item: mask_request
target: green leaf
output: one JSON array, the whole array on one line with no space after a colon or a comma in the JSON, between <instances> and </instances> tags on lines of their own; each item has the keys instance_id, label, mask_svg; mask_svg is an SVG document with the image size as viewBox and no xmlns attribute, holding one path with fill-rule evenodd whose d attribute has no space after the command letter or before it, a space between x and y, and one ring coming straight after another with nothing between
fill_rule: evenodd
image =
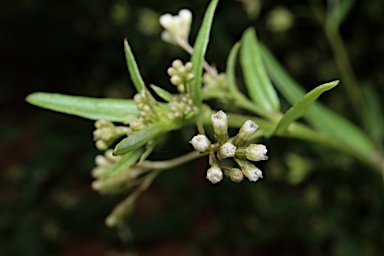
<instances>
[{"instance_id":1,"label":"green leaf","mask_svg":"<svg viewBox=\"0 0 384 256\"><path fill-rule=\"evenodd\" d=\"M191 95L192 98L195 105L200 106L202 102L201 88L202 86L202 75L203 71L202 69L205 55L209 40L209 37L213 19L215 10L219 0L212 0L208 7L194 45L194 50L191 59L193 65L192 72L194 74L194 78L189 85L188 91Z\"/></svg>"},{"instance_id":2,"label":"green leaf","mask_svg":"<svg viewBox=\"0 0 384 256\"><path fill-rule=\"evenodd\" d=\"M357 127L348 120L325 107L319 103L314 103L313 105L304 116L305 119L320 131L328 135L333 136L367 157L371 157L374 152L374 146L368 137ZM291 77L288 74L277 61L265 46L259 44L260 51L268 72L272 79L276 87L289 103L293 104L305 95L305 92L299 84Z\"/></svg>"},{"instance_id":3,"label":"green leaf","mask_svg":"<svg viewBox=\"0 0 384 256\"><path fill-rule=\"evenodd\" d=\"M240 43L236 43L232 48L228 57L227 61L226 72L228 84L229 91L233 94L238 92L238 87L237 87L235 71L236 61L238 54L239 49L240 47Z\"/></svg>"},{"instance_id":4,"label":"green leaf","mask_svg":"<svg viewBox=\"0 0 384 256\"><path fill-rule=\"evenodd\" d=\"M333 88L339 84L338 80L331 82L319 86L309 92L287 111L278 124L275 133L279 135L283 134L287 129L290 124L301 117L307 112L310 107L317 99L322 93Z\"/></svg>"},{"instance_id":5,"label":"green leaf","mask_svg":"<svg viewBox=\"0 0 384 256\"><path fill-rule=\"evenodd\" d=\"M158 96L159 96L167 102L168 102L172 101L173 97L173 95L167 91L155 85L151 85L151 87Z\"/></svg>"},{"instance_id":6,"label":"green leaf","mask_svg":"<svg viewBox=\"0 0 384 256\"><path fill-rule=\"evenodd\" d=\"M140 164L147 159L147 158L153 151L156 146L156 140L152 140L148 142L145 146L145 150L141 156L139 160L139 164Z\"/></svg>"},{"instance_id":7,"label":"green leaf","mask_svg":"<svg viewBox=\"0 0 384 256\"><path fill-rule=\"evenodd\" d=\"M122 158L116 163L111 167L105 175L105 178L110 178L129 168L139 160L144 151L143 147L140 148L134 151L130 151L130 152L122 156Z\"/></svg>"},{"instance_id":8,"label":"green leaf","mask_svg":"<svg viewBox=\"0 0 384 256\"><path fill-rule=\"evenodd\" d=\"M166 124L160 123L158 124L154 124L146 127L141 130L134 132L117 144L114 150L114 155L122 155L132 151L136 150L144 145L148 142L158 137L175 128L172 124Z\"/></svg>"},{"instance_id":9,"label":"green leaf","mask_svg":"<svg viewBox=\"0 0 384 256\"><path fill-rule=\"evenodd\" d=\"M379 93L375 92L373 88L368 86L364 86L363 89L366 105L367 110L365 116L365 123L367 124L367 128L371 136L377 145L382 145L384 137L384 120L383 115L384 117L382 101Z\"/></svg>"},{"instance_id":10,"label":"green leaf","mask_svg":"<svg viewBox=\"0 0 384 256\"><path fill-rule=\"evenodd\" d=\"M144 82L141 76L136 62L133 54L130 47L128 42L127 39L124 39L124 48L127 66L128 66L128 70L132 81L133 82L135 87L138 92L142 92L141 91L145 86Z\"/></svg>"},{"instance_id":11,"label":"green leaf","mask_svg":"<svg viewBox=\"0 0 384 256\"><path fill-rule=\"evenodd\" d=\"M49 93L37 92L38 93L33 93L26 97L26 101L34 105L47 109L63 113L74 115L93 120L103 119L107 119L111 121L118 122L127 123L134 119L139 115L136 104L133 100L113 99L105 99L76 96L65 95L53 93Z\"/></svg>"},{"instance_id":12,"label":"green leaf","mask_svg":"<svg viewBox=\"0 0 384 256\"><path fill-rule=\"evenodd\" d=\"M250 98L258 105L264 109L269 112L275 112L279 111L280 103L275 90L268 76L266 71L261 57L257 39L255 32L251 27L244 32L243 39L241 50L240 60L242 67L246 86L249 93Z\"/></svg>"}]
</instances>

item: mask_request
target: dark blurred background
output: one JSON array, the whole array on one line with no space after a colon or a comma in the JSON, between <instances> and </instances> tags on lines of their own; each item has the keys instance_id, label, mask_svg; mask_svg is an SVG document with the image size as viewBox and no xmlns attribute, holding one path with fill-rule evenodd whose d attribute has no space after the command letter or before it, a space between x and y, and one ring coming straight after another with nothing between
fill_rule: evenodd
<instances>
[{"instance_id":1,"label":"dark blurred background","mask_svg":"<svg viewBox=\"0 0 384 256\"><path fill-rule=\"evenodd\" d=\"M102 196L92 191L90 171L94 165L94 158L98 153L92 140L93 122L36 108L26 103L24 99L30 92L41 91L100 97L132 98L134 92L126 68L123 52L123 38L128 37L145 81L170 88L165 70L175 58L189 59L184 52L160 40L159 15L166 13L176 14L180 8L190 8L195 16L190 38L194 38L209 0L178 1L128 0L94 1L90 0L63 1L34 0L0 1L0 178L0 255L130 255L135 252L141 255L381 255L384 251L384 227L383 180L380 175L349 157L322 147L298 141L274 138L265 142L270 150L270 159L263 167L265 178L255 184L248 183L234 184L227 180L213 187L204 177L207 166L206 160L199 160L161 174L148 191L139 198L133 215L123 230L108 229L103 220L122 197ZM223 71L229 50L248 26L255 26L260 40L266 44L292 75L308 90L325 81L340 78L329 46L322 30L306 1L261 1L243 1L221 0L217 10L207 60ZM372 87L383 97L384 64L382 60L384 49L384 5L377 0L354 1L351 10L340 28L357 77L361 85ZM323 96L322 101L337 112L354 120L341 87ZM153 155L156 159L168 158L190 150L187 140L184 144L167 143ZM281 25L277 19L282 15L284 21ZM172 135L182 137L184 133L176 133Z\"/></svg>"}]
</instances>

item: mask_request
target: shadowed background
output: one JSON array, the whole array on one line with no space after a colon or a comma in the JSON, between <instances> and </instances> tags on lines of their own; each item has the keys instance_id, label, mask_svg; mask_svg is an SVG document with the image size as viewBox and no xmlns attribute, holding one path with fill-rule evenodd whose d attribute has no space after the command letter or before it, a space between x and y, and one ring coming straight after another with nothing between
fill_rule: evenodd
<instances>
[{"instance_id":1,"label":"shadowed background","mask_svg":"<svg viewBox=\"0 0 384 256\"><path fill-rule=\"evenodd\" d=\"M349 157L319 146L298 141L276 138L263 142L268 145L270 159L262 167L266 178L253 184L246 181L239 185L227 180L213 187L204 177L208 165L205 158L162 173L147 192L140 197L126 228L120 230L108 229L103 220L122 197L102 196L92 191L90 171L94 165L94 158L98 153L92 140L93 122L36 108L25 103L24 99L29 93L40 91L99 97L131 98L135 93L126 68L123 50L123 38L127 36L138 62L144 81L172 90L165 70L175 58L190 59L186 53L160 40L159 15L166 13L176 14L180 8L190 8L195 16L190 39L193 43L208 0L180 1L121 0L105 1L82 0L78 1L19 0L0 3L0 119L0 255L122 255L126 252L136 252L141 255L378 255L383 252L384 214L382 177ZM299 1L263 1L261 8L256 0L242 3L237 1L221 1L216 12L211 40L206 59L223 71L229 50L248 26L254 26L261 41L267 45L292 75L309 90L325 81L340 78L327 41L307 2ZM373 0L353 2L351 10L341 28L354 69L361 86L370 86L383 96L384 69L382 59L384 50L383 17L383 5ZM191 151L189 140L194 131L188 129L184 132L176 132L153 154L153 159L166 159ZM324 95L321 100L337 112L355 121L341 84L338 88Z\"/></svg>"}]
</instances>

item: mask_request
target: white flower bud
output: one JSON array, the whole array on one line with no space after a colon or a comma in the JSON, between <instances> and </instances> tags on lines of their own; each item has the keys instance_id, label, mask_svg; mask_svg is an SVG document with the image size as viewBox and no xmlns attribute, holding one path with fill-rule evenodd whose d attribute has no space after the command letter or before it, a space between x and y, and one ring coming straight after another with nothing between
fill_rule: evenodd
<instances>
[{"instance_id":1,"label":"white flower bud","mask_svg":"<svg viewBox=\"0 0 384 256\"><path fill-rule=\"evenodd\" d=\"M263 178L261 170L247 160L243 160L237 159L235 157L235 160L238 164L243 173L250 181L255 182L260 178Z\"/></svg>"},{"instance_id":2,"label":"white flower bud","mask_svg":"<svg viewBox=\"0 0 384 256\"><path fill-rule=\"evenodd\" d=\"M194 148L196 150L202 153L205 152L209 151L211 144L210 140L204 135L200 134L195 136L194 136L190 142Z\"/></svg>"},{"instance_id":3,"label":"white flower bud","mask_svg":"<svg viewBox=\"0 0 384 256\"><path fill-rule=\"evenodd\" d=\"M179 11L178 15L182 21L183 25L186 27L184 28L189 28L191 24L192 20L192 14L190 10L186 9L183 9Z\"/></svg>"},{"instance_id":4,"label":"white flower bud","mask_svg":"<svg viewBox=\"0 0 384 256\"><path fill-rule=\"evenodd\" d=\"M219 154L219 158L222 159L228 158L230 157L234 157L234 156L236 152L236 147L230 142L226 142L220 147Z\"/></svg>"},{"instance_id":5,"label":"white flower bud","mask_svg":"<svg viewBox=\"0 0 384 256\"><path fill-rule=\"evenodd\" d=\"M165 14L161 16L159 21L160 21L161 26L165 27L163 28L167 30L172 30L174 26L174 17L173 19L172 15L168 14Z\"/></svg>"},{"instance_id":6,"label":"white flower bud","mask_svg":"<svg viewBox=\"0 0 384 256\"><path fill-rule=\"evenodd\" d=\"M162 31L161 35L161 39L165 42L172 44L176 44L176 43L172 38L171 34L167 31L165 30L166 31Z\"/></svg>"},{"instance_id":7,"label":"white flower bud","mask_svg":"<svg viewBox=\"0 0 384 256\"><path fill-rule=\"evenodd\" d=\"M252 161L268 160L268 156L266 156L267 151L268 151L265 145L261 144L252 144L248 146L245 151L246 158Z\"/></svg>"},{"instance_id":8,"label":"white flower bud","mask_svg":"<svg viewBox=\"0 0 384 256\"><path fill-rule=\"evenodd\" d=\"M215 165L217 166L212 166L212 167L208 169L206 177L209 181L213 184L217 183L221 181L223 177L223 173L219 166Z\"/></svg>"},{"instance_id":9,"label":"white flower bud","mask_svg":"<svg viewBox=\"0 0 384 256\"><path fill-rule=\"evenodd\" d=\"M221 110L211 116L211 119L213 128L215 133L219 135L226 134L227 132L228 126L227 115Z\"/></svg>"},{"instance_id":10,"label":"white flower bud","mask_svg":"<svg viewBox=\"0 0 384 256\"><path fill-rule=\"evenodd\" d=\"M238 135L241 139L246 141L247 140L255 133L258 127L258 125L254 122L250 120L247 120L242 127L241 127Z\"/></svg>"}]
</instances>

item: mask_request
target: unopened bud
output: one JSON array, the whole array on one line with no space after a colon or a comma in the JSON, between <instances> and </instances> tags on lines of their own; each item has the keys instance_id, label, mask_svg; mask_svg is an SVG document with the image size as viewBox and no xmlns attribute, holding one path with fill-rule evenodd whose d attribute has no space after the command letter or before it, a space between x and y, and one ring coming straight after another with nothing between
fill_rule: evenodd
<instances>
[{"instance_id":1,"label":"unopened bud","mask_svg":"<svg viewBox=\"0 0 384 256\"><path fill-rule=\"evenodd\" d=\"M209 151L211 144L210 140L204 135L200 134L195 136L194 136L190 142L194 148L196 150L202 153L205 152Z\"/></svg>"},{"instance_id":2,"label":"unopened bud","mask_svg":"<svg viewBox=\"0 0 384 256\"><path fill-rule=\"evenodd\" d=\"M226 159L224 158L234 157L236 152L236 148L231 142L227 142L220 146L220 148L218 156L221 159Z\"/></svg>"},{"instance_id":3,"label":"unopened bud","mask_svg":"<svg viewBox=\"0 0 384 256\"><path fill-rule=\"evenodd\" d=\"M249 161L245 160L235 159L243 173L250 181L255 182L260 178L264 178L263 177L261 170L251 163Z\"/></svg>"},{"instance_id":4,"label":"unopened bud","mask_svg":"<svg viewBox=\"0 0 384 256\"><path fill-rule=\"evenodd\" d=\"M212 167L208 169L206 177L209 181L213 184L217 183L221 181L223 177L223 173L219 166L215 165L217 166L212 166Z\"/></svg>"},{"instance_id":5,"label":"unopened bud","mask_svg":"<svg viewBox=\"0 0 384 256\"><path fill-rule=\"evenodd\" d=\"M246 158L252 161L268 160L268 156L266 156L267 151L268 151L265 145L261 144L252 144L248 146L245 151Z\"/></svg>"},{"instance_id":6,"label":"unopened bud","mask_svg":"<svg viewBox=\"0 0 384 256\"><path fill-rule=\"evenodd\" d=\"M239 133L238 133L233 140L234 145L236 146L240 146L244 145L247 141L256 131L258 127L258 125L254 122L248 119L240 129Z\"/></svg>"},{"instance_id":7,"label":"unopened bud","mask_svg":"<svg viewBox=\"0 0 384 256\"><path fill-rule=\"evenodd\" d=\"M239 168L231 168L227 173L228 177L229 176L231 180L232 181L236 183L240 183L244 178L244 176L242 172Z\"/></svg>"}]
</instances>

